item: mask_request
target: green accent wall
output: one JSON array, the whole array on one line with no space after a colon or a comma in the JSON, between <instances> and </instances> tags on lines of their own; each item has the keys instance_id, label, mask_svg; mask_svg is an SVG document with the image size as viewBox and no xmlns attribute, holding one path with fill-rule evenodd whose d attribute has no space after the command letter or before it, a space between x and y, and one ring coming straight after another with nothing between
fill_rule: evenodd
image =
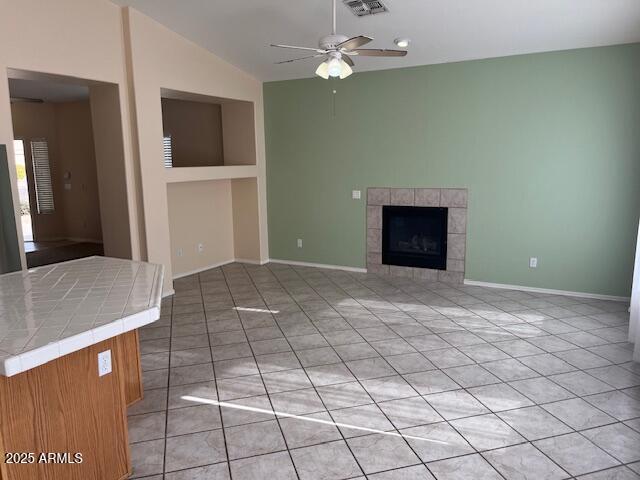
<instances>
[{"instance_id":1,"label":"green accent wall","mask_svg":"<svg viewBox=\"0 0 640 480\"><path fill-rule=\"evenodd\" d=\"M357 73L344 80L309 79L273 82L264 84L270 258L358 267L366 266L366 187L466 187L469 191L466 278L481 281L622 296L630 295L634 253L640 210L640 43L372 72ZM538 269L527 267L530 256L538 256ZM362 200L351 200L353 189L362 190ZM303 249L296 248L297 238L303 238Z\"/></svg>"}]
</instances>

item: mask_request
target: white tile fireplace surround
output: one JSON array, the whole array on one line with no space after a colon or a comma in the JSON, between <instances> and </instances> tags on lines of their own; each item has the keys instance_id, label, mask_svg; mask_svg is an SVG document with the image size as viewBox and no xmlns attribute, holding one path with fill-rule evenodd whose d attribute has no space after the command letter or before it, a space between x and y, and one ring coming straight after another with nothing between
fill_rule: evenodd
<instances>
[{"instance_id":1,"label":"white tile fireplace surround","mask_svg":"<svg viewBox=\"0 0 640 480\"><path fill-rule=\"evenodd\" d=\"M425 280L441 281L453 283L462 283L464 279L466 247L467 221L467 189L459 188L376 188L367 188L367 272ZM447 236L447 249L446 270L388 265L382 264L382 217L383 207L388 205L395 206L448 207Z\"/></svg>"}]
</instances>

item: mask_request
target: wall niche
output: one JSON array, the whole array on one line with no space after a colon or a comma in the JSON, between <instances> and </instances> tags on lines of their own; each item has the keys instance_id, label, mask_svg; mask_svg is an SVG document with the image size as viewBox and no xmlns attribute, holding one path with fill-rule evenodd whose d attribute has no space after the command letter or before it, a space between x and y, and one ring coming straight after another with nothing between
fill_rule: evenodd
<instances>
[{"instance_id":1,"label":"wall niche","mask_svg":"<svg viewBox=\"0 0 640 480\"><path fill-rule=\"evenodd\" d=\"M161 94L164 152L164 166L170 168L251 165L256 165L255 123L254 106L253 102L162 89Z\"/></svg>"}]
</instances>

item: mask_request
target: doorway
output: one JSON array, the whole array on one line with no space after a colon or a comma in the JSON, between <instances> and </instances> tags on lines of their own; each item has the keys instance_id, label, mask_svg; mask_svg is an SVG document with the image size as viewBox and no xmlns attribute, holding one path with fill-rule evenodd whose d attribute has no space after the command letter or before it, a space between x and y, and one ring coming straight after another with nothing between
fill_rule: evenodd
<instances>
[{"instance_id":1,"label":"doorway","mask_svg":"<svg viewBox=\"0 0 640 480\"><path fill-rule=\"evenodd\" d=\"M131 258L131 249L118 86L66 77L9 70L9 87L14 138L14 152L20 220L27 269L34 267L96 255L106 255L123 258Z\"/></svg>"},{"instance_id":2,"label":"doorway","mask_svg":"<svg viewBox=\"0 0 640 480\"><path fill-rule=\"evenodd\" d=\"M22 229L26 259L29 268L87 256L103 254L103 248L94 146L88 86L78 85L69 86L50 81L9 79L14 136L14 147Z\"/></svg>"}]
</instances>

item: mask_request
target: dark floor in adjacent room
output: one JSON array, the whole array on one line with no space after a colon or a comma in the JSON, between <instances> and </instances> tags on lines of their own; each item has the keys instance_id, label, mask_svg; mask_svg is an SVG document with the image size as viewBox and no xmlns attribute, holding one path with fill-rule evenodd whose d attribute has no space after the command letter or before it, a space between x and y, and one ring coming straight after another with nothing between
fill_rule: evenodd
<instances>
[{"instance_id":1,"label":"dark floor in adjacent room","mask_svg":"<svg viewBox=\"0 0 640 480\"><path fill-rule=\"evenodd\" d=\"M25 242L25 250L28 268L32 268L45 265L97 255L102 256L104 252L102 243L84 242L78 242L67 240L61 240L59 241Z\"/></svg>"}]
</instances>

